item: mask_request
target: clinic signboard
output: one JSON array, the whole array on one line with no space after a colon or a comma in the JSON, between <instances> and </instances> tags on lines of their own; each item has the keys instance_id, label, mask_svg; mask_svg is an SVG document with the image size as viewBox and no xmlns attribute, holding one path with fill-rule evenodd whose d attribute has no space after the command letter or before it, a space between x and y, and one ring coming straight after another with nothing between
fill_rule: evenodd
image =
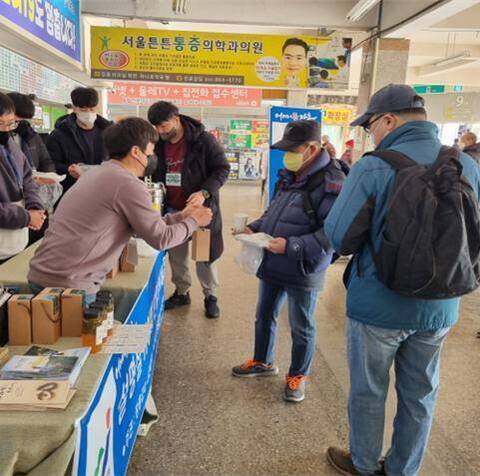
<instances>
[{"instance_id":1,"label":"clinic signboard","mask_svg":"<svg viewBox=\"0 0 480 476\"><path fill-rule=\"evenodd\" d=\"M115 82L113 87L108 94L109 105L149 106L161 99L175 103L179 107L210 107L257 108L261 107L262 95L262 89L227 87L223 86L215 87L202 85L201 86L174 85L130 82Z\"/></svg>"},{"instance_id":2,"label":"clinic signboard","mask_svg":"<svg viewBox=\"0 0 480 476\"><path fill-rule=\"evenodd\" d=\"M315 109L305 109L290 107L272 107L270 111L270 146L280 140L288 123L299 120L314 120L320 123L322 122L322 111ZM269 197L271 201L273 195L278 173L280 169L284 168L283 160L284 158L284 151L270 149L269 166Z\"/></svg>"},{"instance_id":3,"label":"clinic signboard","mask_svg":"<svg viewBox=\"0 0 480 476\"><path fill-rule=\"evenodd\" d=\"M80 0L0 0L0 22L11 28L18 29L29 34L60 53L77 62L81 63L81 49Z\"/></svg>"},{"instance_id":4,"label":"clinic signboard","mask_svg":"<svg viewBox=\"0 0 480 476\"><path fill-rule=\"evenodd\" d=\"M156 363L157 352L163 318L164 288L164 252L158 254L147 283L140 294L125 323L126 325L151 323L151 333L148 345L142 354L113 354L109 361L106 370L86 413L76 424L77 440L72 474L80 476L126 476L128 466L147 401L151 390Z\"/></svg>"},{"instance_id":5,"label":"clinic signboard","mask_svg":"<svg viewBox=\"0 0 480 476\"><path fill-rule=\"evenodd\" d=\"M334 36L324 37L265 35L124 28L116 27L91 27L91 74L94 79L145 81L219 85L264 87L346 89L348 85L350 57L352 39Z\"/></svg>"}]
</instances>

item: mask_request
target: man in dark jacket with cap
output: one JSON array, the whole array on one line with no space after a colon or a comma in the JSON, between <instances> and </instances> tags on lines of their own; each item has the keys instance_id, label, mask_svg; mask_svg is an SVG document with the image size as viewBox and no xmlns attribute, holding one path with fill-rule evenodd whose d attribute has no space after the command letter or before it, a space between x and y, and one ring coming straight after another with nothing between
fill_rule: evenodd
<instances>
[{"instance_id":1,"label":"man in dark jacket with cap","mask_svg":"<svg viewBox=\"0 0 480 476\"><path fill-rule=\"evenodd\" d=\"M348 451L341 448L330 447L327 452L328 461L342 474L360 475L375 474L414 476L418 474L428 442L440 380L440 356L446 337L458 318L460 298L436 299L424 299L400 294L386 285L379 274L373 252L379 253L386 230L385 226L397 171L388 163L372 153L367 154L352 167L341 193L325 222L325 231L335 249L342 255L355 254L347 281L347 352L350 375L350 385L348 411L350 427ZM367 111L350 125L363 127L373 140L376 152L388 150L398 158L398 152L420 165L429 166L436 161L442 146L438 138L438 127L433 123L427 121L424 100L410 86L390 84L376 92L371 98ZM398 401L391 446L382 462L382 454L385 426L385 408L392 366L395 370L395 385ZM460 153L458 159L461 164L463 178L469 182L478 201L480 193L480 171L478 166L467 154ZM420 254L422 246L420 242L413 252ZM464 211L457 210L460 217Z\"/></svg>"},{"instance_id":2,"label":"man in dark jacket with cap","mask_svg":"<svg viewBox=\"0 0 480 476\"><path fill-rule=\"evenodd\" d=\"M56 127L47 140L47 148L54 163L58 174L68 176L62 184L65 192L74 184L81 174L79 164L94 165L99 165L108 158L103 141L103 131L113 123L97 114L99 99L97 91L91 88L78 87L72 91L71 96L74 112L56 123Z\"/></svg>"},{"instance_id":3,"label":"man in dark jacket with cap","mask_svg":"<svg viewBox=\"0 0 480 476\"><path fill-rule=\"evenodd\" d=\"M310 372L315 348L316 336L315 310L319 291L323 288L326 270L331 262L333 251L323 231L323 222L340 191L345 176L338 165L321 145L320 126L316 121L302 120L288 124L282 139L272 147L286 151L284 161L286 168L280 171L275 194L269 207L262 217L248 226L246 233L263 232L273 237L265 254L257 275L260 280L260 285L255 327L255 345L253 358L231 370L235 377L263 377L278 374L278 368L274 364L274 352L277 322L281 307L288 296L289 318L292 335L292 360L286 379L284 399L291 402L301 402L305 396L305 381Z\"/></svg>"},{"instance_id":4,"label":"man in dark jacket with cap","mask_svg":"<svg viewBox=\"0 0 480 476\"><path fill-rule=\"evenodd\" d=\"M212 135L205 131L204 126L195 119L179 114L178 108L172 103L161 101L151 105L147 117L159 133L160 139L155 149L159 161L157 170L152 177L153 181L165 183L167 188L167 207L173 211L182 210L186 204L195 205L205 205L213 211L213 219L210 226L211 235L210 258L209 262L196 262L197 275L204 292L205 315L209 318L218 318L220 313L216 295L218 279L215 261L223 254L222 221L219 200L219 191L228 178L230 167L223 150ZM189 267L189 242L168 251L172 273L172 281L175 286L175 292L165 303L166 310L191 304L189 290L192 283Z\"/></svg>"}]
</instances>

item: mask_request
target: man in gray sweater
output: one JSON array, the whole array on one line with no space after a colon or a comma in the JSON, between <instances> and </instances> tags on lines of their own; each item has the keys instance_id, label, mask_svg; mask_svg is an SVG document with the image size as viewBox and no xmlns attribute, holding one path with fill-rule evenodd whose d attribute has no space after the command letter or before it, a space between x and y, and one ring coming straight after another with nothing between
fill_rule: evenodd
<instances>
[{"instance_id":1,"label":"man in gray sweater","mask_svg":"<svg viewBox=\"0 0 480 476\"><path fill-rule=\"evenodd\" d=\"M212 217L212 211L205 207L187 207L181 212L163 217L153 209L150 195L144 183L137 178L149 175L156 165L156 158L153 154L154 146L158 139L158 134L148 122L138 118L127 118L106 130L104 138L110 160L84 174L78 182L67 192L57 208L43 242L31 260L28 278L33 292L45 287L64 287L82 289L87 292L87 303L92 300L131 237L134 233L156 249L167 249L177 246L186 241L199 226L208 226Z\"/></svg>"}]
</instances>

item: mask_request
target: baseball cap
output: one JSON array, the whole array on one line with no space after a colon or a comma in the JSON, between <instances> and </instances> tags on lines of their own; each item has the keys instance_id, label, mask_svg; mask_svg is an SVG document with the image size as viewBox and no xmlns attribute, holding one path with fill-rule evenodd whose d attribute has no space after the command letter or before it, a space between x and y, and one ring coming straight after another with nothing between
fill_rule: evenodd
<instances>
[{"instance_id":1,"label":"baseball cap","mask_svg":"<svg viewBox=\"0 0 480 476\"><path fill-rule=\"evenodd\" d=\"M320 124L314 120L299 120L287 124L282 139L271 146L272 149L277 149L285 151L292 151L307 142L314 141L321 142L321 133Z\"/></svg>"},{"instance_id":2,"label":"baseball cap","mask_svg":"<svg viewBox=\"0 0 480 476\"><path fill-rule=\"evenodd\" d=\"M363 126L369 121L371 117L377 114L392 112L416 108L420 108L424 107L424 99L416 93L416 92L411 86L400 84L390 84L375 93L371 98L366 112L352 122L350 126Z\"/></svg>"}]
</instances>

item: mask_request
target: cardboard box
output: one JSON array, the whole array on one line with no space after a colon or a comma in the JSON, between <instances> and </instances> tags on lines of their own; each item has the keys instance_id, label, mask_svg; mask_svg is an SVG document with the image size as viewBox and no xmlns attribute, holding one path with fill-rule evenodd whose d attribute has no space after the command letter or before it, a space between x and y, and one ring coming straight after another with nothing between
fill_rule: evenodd
<instances>
[{"instance_id":1,"label":"cardboard box","mask_svg":"<svg viewBox=\"0 0 480 476\"><path fill-rule=\"evenodd\" d=\"M48 288L44 288L39 294L49 294L56 295L60 297L64 291L66 289L62 288L57 288L52 287Z\"/></svg>"},{"instance_id":2,"label":"cardboard box","mask_svg":"<svg viewBox=\"0 0 480 476\"><path fill-rule=\"evenodd\" d=\"M31 302L35 295L27 294L11 296L8 302L8 318L9 340L9 345L28 345L32 343L32 306Z\"/></svg>"},{"instance_id":3,"label":"cardboard box","mask_svg":"<svg viewBox=\"0 0 480 476\"><path fill-rule=\"evenodd\" d=\"M121 255L120 260L120 272L134 272L135 268L138 264L138 252L136 240L130 240L128 244L124 249Z\"/></svg>"},{"instance_id":4,"label":"cardboard box","mask_svg":"<svg viewBox=\"0 0 480 476\"><path fill-rule=\"evenodd\" d=\"M106 278L108 279L112 279L116 277L119 271L119 268L120 264L118 260L115 264L114 268L107 274Z\"/></svg>"},{"instance_id":5,"label":"cardboard box","mask_svg":"<svg viewBox=\"0 0 480 476\"><path fill-rule=\"evenodd\" d=\"M63 337L80 337L82 333L82 324L84 309L85 295L85 291L76 289L66 289L61 296L61 333Z\"/></svg>"},{"instance_id":6,"label":"cardboard box","mask_svg":"<svg viewBox=\"0 0 480 476\"><path fill-rule=\"evenodd\" d=\"M200 228L192 234L192 260L199 262L206 262L210 261L210 240L211 238L209 229Z\"/></svg>"},{"instance_id":7,"label":"cardboard box","mask_svg":"<svg viewBox=\"0 0 480 476\"><path fill-rule=\"evenodd\" d=\"M60 297L55 294L49 294L41 293L32 300L32 325L33 343L38 344L53 344L57 341L61 334L61 324Z\"/></svg>"}]
</instances>

